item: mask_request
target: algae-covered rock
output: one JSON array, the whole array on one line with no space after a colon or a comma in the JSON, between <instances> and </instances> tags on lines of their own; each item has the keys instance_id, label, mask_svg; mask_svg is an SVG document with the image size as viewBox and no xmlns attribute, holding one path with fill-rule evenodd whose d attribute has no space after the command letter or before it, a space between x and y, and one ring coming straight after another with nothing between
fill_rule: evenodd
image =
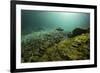
<instances>
[{"instance_id":1,"label":"algae-covered rock","mask_svg":"<svg viewBox=\"0 0 100 73\"><path fill-rule=\"evenodd\" d=\"M89 59L90 57L90 40L89 33L84 31L84 33L79 34L69 38L67 37L66 36L67 33L61 30L61 31L52 32L48 33L46 33L42 35L41 34L35 38L33 35L32 35L30 39L26 39L22 40L21 45L22 45L21 47L22 49L21 48L21 53L22 61L20 62L38 62L53 61L62 61L67 60L65 61L70 60L82 60ZM79 30L78 28L77 30Z\"/></svg>"},{"instance_id":2,"label":"algae-covered rock","mask_svg":"<svg viewBox=\"0 0 100 73\"><path fill-rule=\"evenodd\" d=\"M55 44L59 43L64 37L64 33L62 32L57 32L59 31L55 32L53 32L42 34L40 34L37 36L38 35L34 36L32 32L32 35L29 35L25 37L21 37L23 38L21 42L21 52L22 62L30 62L33 61L34 63L37 59L31 59L34 57L30 57L33 56L35 57L33 58L36 58L37 55L40 59L41 58L43 54L44 54L47 49L47 48L51 47Z\"/></svg>"},{"instance_id":3,"label":"algae-covered rock","mask_svg":"<svg viewBox=\"0 0 100 73\"><path fill-rule=\"evenodd\" d=\"M57 61L62 60L80 60L89 59L90 54L89 50L90 46L89 48L89 42L88 43L88 44L85 42L89 41L89 36L89 34L88 33L84 34L83 34L70 39L66 39L57 44L56 44L53 46L49 48L48 47L44 55L42 56L47 55L49 57L48 61L50 58L50 61L55 61L59 60Z\"/></svg>"},{"instance_id":4,"label":"algae-covered rock","mask_svg":"<svg viewBox=\"0 0 100 73\"><path fill-rule=\"evenodd\" d=\"M90 31L90 29L89 28L85 29L79 28L75 28L73 31L68 33L68 37L74 37L80 35L84 33L89 33Z\"/></svg>"}]
</instances>

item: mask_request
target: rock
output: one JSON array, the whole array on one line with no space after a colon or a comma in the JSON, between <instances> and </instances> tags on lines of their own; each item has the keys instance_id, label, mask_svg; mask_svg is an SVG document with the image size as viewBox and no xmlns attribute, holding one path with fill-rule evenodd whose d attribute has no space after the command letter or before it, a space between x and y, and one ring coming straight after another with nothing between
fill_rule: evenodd
<instances>
[{"instance_id":1,"label":"rock","mask_svg":"<svg viewBox=\"0 0 100 73\"><path fill-rule=\"evenodd\" d=\"M72 38L70 37L74 37L85 33L89 33L89 27L88 29L76 28L71 32L70 32L66 35L68 35L68 37Z\"/></svg>"},{"instance_id":2,"label":"rock","mask_svg":"<svg viewBox=\"0 0 100 73\"><path fill-rule=\"evenodd\" d=\"M82 33L86 33L88 31L86 29L78 28L74 29L72 32L73 36L81 35Z\"/></svg>"}]
</instances>

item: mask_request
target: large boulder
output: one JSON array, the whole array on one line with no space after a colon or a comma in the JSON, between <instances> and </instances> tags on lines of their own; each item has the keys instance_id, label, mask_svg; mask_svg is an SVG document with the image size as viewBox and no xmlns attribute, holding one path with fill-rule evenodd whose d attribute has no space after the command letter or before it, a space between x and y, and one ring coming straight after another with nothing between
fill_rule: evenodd
<instances>
[{"instance_id":1,"label":"large boulder","mask_svg":"<svg viewBox=\"0 0 100 73\"><path fill-rule=\"evenodd\" d=\"M88 29L76 28L75 28L72 32L68 33L68 37L74 37L85 33L89 33L89 27Z\"/></svg>"}]
</instances>

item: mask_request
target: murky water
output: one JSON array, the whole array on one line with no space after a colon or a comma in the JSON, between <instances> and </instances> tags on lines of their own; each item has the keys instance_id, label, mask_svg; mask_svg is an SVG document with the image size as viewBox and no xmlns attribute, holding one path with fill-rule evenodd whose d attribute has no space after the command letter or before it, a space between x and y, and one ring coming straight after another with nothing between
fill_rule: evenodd
<instances>
[{"instance_id":1,"label":"murky water","mask_svg":"<svg viewBox=\"0 0 100 73\"><path fill-rule=\"evenodd\" d=\"M78 28L89 28L90 20L90 14L88 13L83 13L67 12L57 12L53 11L55 12L46 11L42 11L26 10L22 10L21 13L21 29L22 35L30 34L30 33L34 32L45 31L47 32L52 31L60 27L61 28L65 30L63 31L71 32L73 29Z\"/></svg>"}]
</instances>

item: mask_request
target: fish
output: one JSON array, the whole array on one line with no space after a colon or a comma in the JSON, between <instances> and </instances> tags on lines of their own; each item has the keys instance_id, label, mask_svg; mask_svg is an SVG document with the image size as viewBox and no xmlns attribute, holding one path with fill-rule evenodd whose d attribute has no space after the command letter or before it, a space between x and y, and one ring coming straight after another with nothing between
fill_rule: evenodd
<instances>
[{"instance_id":1,"label":"fish","mask_svg":"<svg viewBox=\"0 0 100 73\"><path fill-rule=\"evenodd\" d=\"M55 29L58 31L63 31L65 30L60 27Z\"/></svg>"}]
</instances>

